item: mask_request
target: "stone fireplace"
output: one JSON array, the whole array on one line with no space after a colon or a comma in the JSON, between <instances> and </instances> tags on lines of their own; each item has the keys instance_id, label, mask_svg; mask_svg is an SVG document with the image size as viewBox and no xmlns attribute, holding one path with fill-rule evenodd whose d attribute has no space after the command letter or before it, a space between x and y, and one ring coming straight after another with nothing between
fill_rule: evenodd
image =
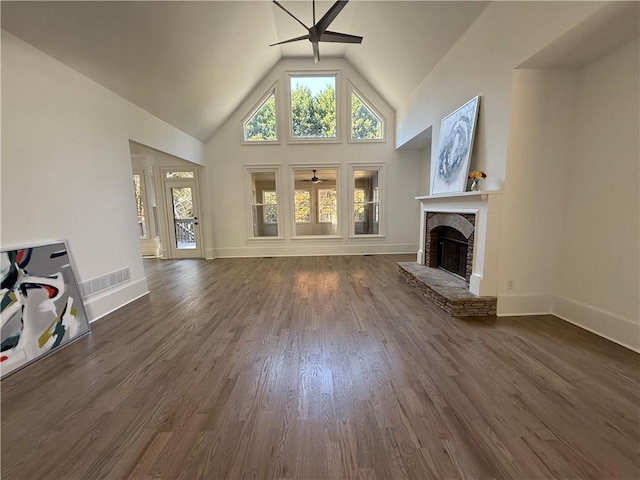
<instances>
[{"instance_id":1,"label":"stone fireplace","mask_svg":"<svg viewBox=\"0 0 640 480\"><path fill-rule=\"evenodd\" d=\"M467 264L464 277L469 291L478 296L493 296L497 294L499 232L502 191L470 191L457 193L415 197L421 203L420 216L420 229L419 250L417 254L417 263L421 265L436 266L433 262L433 235L439 232L442 227L450 227L460 232L467 240Z\"/></svg>"},{"instance_id":2,"label":"stone fireplace","mask_svg":"<svg viewBox=\"0 0 640 480\"><path fill-rule=\"evenodd\" d=\"M438 195L430 195L416 198L420 203L420 238L417 262L402 262L398 263L400 276L408 283L446 312L454 316L496 315L498 281L498 244L500 236L501 191L476 191Z\"/></svg>"},{"instance_id":3,"label":"stone fireplace","mask_svg":"<svg viewBox=\"0 0 640 480\"><path fill-rule=\"evenodd\" d=\"M475 215L466 213L455 213L425 212L425 222L426 228L424 249L426 266L443 269L465 280L466 284L469 285L472 273L475 231Z\"/></svg>"},{"instance_id":4,"label":"stone fireplace","mask_svg":"<svg viewBox=\"0 0 640 480\"><path fill-rule=\"evenodd\" d=\"M452 316L495 315L497 302L498 255L501 200L501 191L474 191L448 194L415 197L421 203L420 216L420 236L417 262L401 262L399 266L401 277Z\"/></svg>"}]
</instances>

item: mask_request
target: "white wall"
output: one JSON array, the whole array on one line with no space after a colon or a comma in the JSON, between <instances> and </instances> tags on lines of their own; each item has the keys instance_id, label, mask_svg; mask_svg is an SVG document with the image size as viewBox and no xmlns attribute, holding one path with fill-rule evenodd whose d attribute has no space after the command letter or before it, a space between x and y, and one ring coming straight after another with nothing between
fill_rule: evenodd
<instances>
[{"instance_id":1,"label":"white wall","mask_svg":"<svg viewBox=\"0 0 640 480\"><path fill-rule=\"evenodd\" d=\"M549 313L552 306L555 278L560 255L563 227L563 208L569 171L569 159L575 150L573 133L577 71L569 70L514 70L513 76L506 172L503 196L498 295L498 313L503 315L521 313Z\"/></svg>"},{"instance_id":2,"label":"white wall","mask_svg":"<svg viewBox=\"0 0 640 480\"><path fill-rule=\"evenodd\" d=\"M394 112L353 68L344 60L326 58L318 66L307 60L283 60L269 73L252 95L244 102L212 139L207 148L207 166L213 222L213 232L216 257L236 256L342 254L416 252L419 233L415 227L420 205L413 199L421 190L420 151L397 152L394 148ZM291 239L290 230L283 220L279 226L285 234L285 239L248 239L247 204L244 165L279 165L281 172L281 199L289 199L286 188L290 181L290 165L307 165L311 168L320 168L324 165L338 165L340 169L340 181L343 191L348 191L349 164L372 163L384 164L384 182L383 189L386 238L349 238L349 202L343 197L340 212L342 231L342 239ZM337 144L318 144L292 145L287 143L286 133L287 129L286 71L335 70L340 72L338 96L346 100L346 85L349 80L381 112L387 123L387 141L383 143L356 144L347 142L347 129L346 116L341 111L342 142ZM281 139L279 145L242 145L242 120L273 84L277 84L277 107L280 114L278 124ZM283 208L286 219L291 209Z\"/></svg>"},{"instance_id":3,"label":"white wall","mask_svg":"<svg viewBox=\"0 0 640 480\"><path fill-rule=\"evenodd\" d=\"M131 174L129 138L197 163L203 163L203 144L135 106L15 37L2 31L2 202L1 207L2 221L1 242L3 248L60 239L67 239L80 281L100 276L118 269L130 267L132 281L123 286L89 298L87 308L91 320L95 319L145 293L147 288L141 261Z\"/></svg>"},{"instance_id":4,"label":"white wall","mask_svg":"<svg viewBox=\"0 0 640 480\"><path fill-rule=\"evenodd\" d=\"M494 190L503 188L506 163L506 149L508 137L512 70L520 64L601 7L600 2L492 2L460 39L421 83L397 114L397 145L402 146L429 126L433 127L433 140L432 159L436 158L441 119L477 95L481 96L478 126L476 133L471 169L484 170L488 175L484 188Z\"/></svg>"},{"instance_id":5,"label":"white wall","mask_svg":"<svg viewBox=\"0 0 640 480\"><path fill-rule=\"evenodd\" d=\"M605 9L602 2L493 2L418 87L397 114L397 146L405 145L426 129L433 126L432 165L437 149L441 119L476 94L481 96L480 116L471 168L487 171L486 189L503 189L498 288L498 314L552 313L633 348L640 349L640 330L638 326L638 207L638 121L638 52L637 41L578 70L514 70L523 62Z\"/></svg>"},{"instance_id":6,"label":"white wall","mask_svg":"<svg viewBox=\"0 0 640 480\"><path fill-rule=\"evenodd\" d=\"M579 71L576 86L576 100L575 133L565 189L564 229L559 264L557 295L554 311L560 316L619 342L640 350L640 312L639 247L640 197L638 185L640 174L640 40L635 41L591 63Z\"/></svg>"}]
</instances>

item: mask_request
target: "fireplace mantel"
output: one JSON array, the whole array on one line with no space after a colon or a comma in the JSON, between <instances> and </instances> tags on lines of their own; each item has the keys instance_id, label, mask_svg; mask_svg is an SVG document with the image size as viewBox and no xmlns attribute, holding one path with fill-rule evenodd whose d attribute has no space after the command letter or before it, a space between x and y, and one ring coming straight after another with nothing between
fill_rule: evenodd
<instances>
[{"instance_id":1,"label":"fireplace mantel","mask_svg":"<svg viewBox=\"0 0 640 480\"><path fill-rule=\"evenodd\" d=\"M471 199L477 197L485 198L491 195L501 195L503 190L481 190L479 191L470 191L451 193L434 195L416 196L415 199L422 202L426 202L439 201L447 199Z\"/></svg>"},{"instance_id":2,"label":"fireplace mantel","mask_svg":"<svg viewBox=\"0 0 640 480\"><path fill-rule=\"evenodd\" d=\"M432 212L474 214L476 218L473 257L473 268L469 284L470 292L480 296L497 296L499 230L502 190L495 191L473 191L434 195L418 196L414 198L421 202L420 221L420 237L419 250L417 254L417 263L425 265L426 212Z\"/></svg>"}]
</instances>

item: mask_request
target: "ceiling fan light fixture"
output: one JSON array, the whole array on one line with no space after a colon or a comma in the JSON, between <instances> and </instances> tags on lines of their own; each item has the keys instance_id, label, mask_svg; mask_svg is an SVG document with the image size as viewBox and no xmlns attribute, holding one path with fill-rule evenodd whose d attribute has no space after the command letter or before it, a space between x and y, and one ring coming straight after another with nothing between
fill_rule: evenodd
<instances>
[{"instance_id":1,"label":"ceiling fan light fixture","mask_svg":"<svg viewBox=\"0 0 640 480\"><path fill-rule=\"evenodd\" d=\"M268 45L273 46L304 40L308 40L312 43L313 53L315 63L318 63L320 58L319 51L319 42L344 43L354 43L358 44L362 43L363 37L359 36L335 32L327 30L330 25L345 6L349 0L338 0L334 3L320 20L316 24L315 17L315 0L312 5L313 13L313 20L314 24L310 27L308 27L277 1L273 0L276 5L294 19L308 31L308 34Z\"/></svg>"}]
</instances>

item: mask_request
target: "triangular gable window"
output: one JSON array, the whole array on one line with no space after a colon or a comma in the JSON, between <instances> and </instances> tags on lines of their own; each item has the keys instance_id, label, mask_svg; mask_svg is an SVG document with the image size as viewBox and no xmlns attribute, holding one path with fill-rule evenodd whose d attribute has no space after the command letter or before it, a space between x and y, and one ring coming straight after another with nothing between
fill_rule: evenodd
<instances>
[{"instance_id":1,"label":"triangular gable window","mask_svg":"<svg viewBox=\"0 0 640 480\"><path fill-rule=\"evenodd\" d=\"M260 104L243 124L244 138L245 142L277 142L276 114L275 91L274 89Z\"/></svg>"},{"instance_id":2,"label":"triangular gable window","mask_svg":"<svg viewBox=\"0 0 640 480\"><path fill-rule=\"evenodd\" d=\"M360 141L367 141L384 140L384 123L381 117L365 102L361 96L352 89L351 92L351 140Z\"/></svg>"}]
</instances>

